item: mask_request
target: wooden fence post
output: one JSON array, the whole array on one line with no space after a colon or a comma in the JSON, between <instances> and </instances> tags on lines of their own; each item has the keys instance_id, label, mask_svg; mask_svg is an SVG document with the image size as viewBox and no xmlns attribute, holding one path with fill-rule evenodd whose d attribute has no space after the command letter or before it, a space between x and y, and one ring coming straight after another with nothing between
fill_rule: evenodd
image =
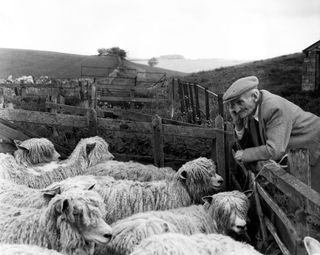
<instances>
[{"instance_id":1,"label":"wooden fence post","mask_svg":"<svg viewBox=\"0 0 320 255\"><path fill-rule=\"evenodd\" d=\"M216 142L215 140L216 146L216 153L217 157L216 159L218 167L218 171L219 175L223 178L225 182L224 185L226 188L226 181L228 181L228 178L226 172L226 168L225 161L226 163L225 152L225 145L224 126L224 121L222 117L223 116L218 115L215 119L215 128L220 130L217 132L216 133Z\"/></svg>"},{"instance_id":2,"label":"wooden fence post","mask_svg":"<svg viewBox=\"0 0 320 255\"><path fill-rule=\"evenodd\" d=\"M190 86L186 83L183 83L184 97L186 109L187 118L187 122L191 123L190 105L190 98L188 86Z\"/></svg>"},{"instance_id":3,"label":"wooden fence post","mask_svg":"<svg viewBox=\"0 0 320 255\"><path fill-rule=\"evenodd\" d=\"M194 104L193 95L193 91L192 87L194 87L194 85L190 83L188 85L189 89L190 105L191 105L192 117L193 123L197 122L196 121L196 116Z\"/></svg>"},{"instance_id":4,"label":"wooden fence post","mask_svg":"<svg viewBox=\"0 0 320 255\"><path fill-rule=\"evenodd\" d=\"M206 120L210 120L210 114L209 99L209 95L208 90L209 89L205 88L205 106Z\"/></svg>"},{"instance_id":5,"label":"wooden fence post","mask_svg":"<svg viewBox=\"0 0 320 255\"><path fill-rule=\"evenodd\" d=\"M5 88L0 88L0 108L4 108L5 106L4 102L5 102L4 98Z\"/></svg>"},{"instance_id":6,"label":"wooden fence post","mask_svg":"<svg viewBox=\"0 0 320 255\"><path fill-rule=\"evenodd\" d=\"M196 116L198 124L202 123L201 122L200 110L199 97L198 91L198 87L195 83L194 88L195 100Z\"/></svg>"},{"instance_id":7,"label":"wooden fence post","mask_svg":"<svg viewBox=\"0 0 320 255\"><path fill-rule=\"evenodd\" d=\"M170 114L171 120L174 116L174 108L175 96L174 92L175 94L175 80L173 77L171 85L172 84L171 90L169 86L168 87L168 95L170 102L171 106L170 104L171 112Z\"/></svg>"},{"instance_id":8,"label":"wooden fence post","mask_svg":"<svg viewBox=\"0 0 320 255\"><path fill-rule=\"evenodd\" d=\"M223 118L224 116L224 111L223 98L223 94L218 94L218 112Z\"/></svg>"},{"instance_id":9,"label":"wooden fence post","mask_svg":"<svg viewBox=\"0 0 320 255\"><path fill-rule=\"evenodd\" d=\"M97 135L98 131L97 130L97 114L96 110L97 106L97 94L96 79L94 79L94 81L91 86L91 101L90 108L87 112L87 123L89 131L90 136L94 136Z\"/></svg>"},{"instance_id":10,"label":"wooden fence post","mask_svg":"<svg viewBox=\"0 0 320 255\"><path fill-rule=\"evenodd\" d=\"M159 167L163 167L164 166L164 162L163 141L163 133L162 120L160 116L158 115L154 115L152 118L152 122L153 140L153 150L154 162L155 166Z\"/></svg>"},{"instance_id":11,"label":"wooden fence post","mask_svg":"<svg viewBox=\"0 0 320 255\"><path fill-rule=\"evenodd\" d=\"M179 92L180 103L181 107L180 110L181 108L181 112L182 114L186 113L186 110L184 98L184 92L182 84L180 80L178 80Z\"/></svg>"},{"instance_id":12,"label":"wooden fence post","mask_svg":"<svg viewBox=\"0 0 320 255\"><path fill-rule=\"evenodd\" d=\"M311 187L311 173L309 157L309 151L306 149L295 149L290 151L288 154L288 158L289 170L288 170L291 174L310 187ZM304 210L308 210L309 206L310 208L309 200L306 200L305 208L300 208L295 212L297 221L296 222L298 235L302 240L304 236L310 236L310 225L307 220L306 215ZM307 255L307 253L302 242L298 242L296 246L297 249L296 254Z\"/></svg>"},{"instance_id":13,"label":"wooden fence post","mask_svg":"<svg viewBox=\"0 0 320 255\"><path fill-rule=\"evenodd\" d=\"M231 181L231 173L235 171L236 167L236 164L232 154L232 146L234 142L234 136L232 135L234 131L234 129L232 123L228 122L226 122L225 127L225 131L228 133L225 135L226 153L226 181L225 181L227 189L229 190L230 185Z\"/></svg>"}]
</instances>

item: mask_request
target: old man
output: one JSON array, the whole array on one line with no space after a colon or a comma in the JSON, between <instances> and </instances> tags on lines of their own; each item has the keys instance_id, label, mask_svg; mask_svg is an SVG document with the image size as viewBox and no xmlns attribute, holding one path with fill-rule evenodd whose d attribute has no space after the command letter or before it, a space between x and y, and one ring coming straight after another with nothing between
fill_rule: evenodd
<instances>
[{"instance_id":1,"label":"old man","mask_svg":"<svg viewBox=\"0 0 320 255\"><path fill-rule=\"evenodd\" d=\"M258 90L259 81L257 77L253 76L248 76L237 80L229 87L223 96L223 100L227 105L235 127L235 131L240 147L236 152L234 156L237 160L245 162L251 162L270 159L277 160L281 159L288 150L292 148L306 148L310 150L311 181L312 188L320 192L320 118L312 113L304 111L298 106L287 100L266 90Z\"/></svg>"}]
</instances>

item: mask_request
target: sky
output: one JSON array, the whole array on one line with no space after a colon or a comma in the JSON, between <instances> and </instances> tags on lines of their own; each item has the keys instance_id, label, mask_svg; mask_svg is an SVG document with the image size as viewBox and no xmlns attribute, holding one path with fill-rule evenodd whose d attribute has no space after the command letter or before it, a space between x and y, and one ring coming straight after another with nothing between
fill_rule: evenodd
<instances>
[{"instance_id":1,"label":"sky","mask_svg":"<svg viewBox=\"0 0 320 255\"><path fill-rule=\"evenodd\" d=\"M12 48L42 50L87 55L97 55L97 48L104 48L119 47L127 51L129 58L148 58L171 54L179 54L189 59L208 58L259 60L299 52L320 39L320 0L0 0L0 48Z\"/></svg>"}]
</instances>

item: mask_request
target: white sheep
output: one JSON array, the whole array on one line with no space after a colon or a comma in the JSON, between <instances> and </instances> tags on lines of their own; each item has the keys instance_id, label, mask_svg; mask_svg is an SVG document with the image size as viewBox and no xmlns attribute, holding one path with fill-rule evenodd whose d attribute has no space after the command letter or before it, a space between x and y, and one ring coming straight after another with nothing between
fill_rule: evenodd
<instances>
[{"instance_id":1,"label":"white sheep","mask_svg":"<svg viewBox=\"0 0 320 255\"><path fill-rule=\"evenodd\" d=\"M131 254L132 255L193 255L197 254L204 255L234 255L238 254L253 255L263 255L255 249L251 245L244 243L236 241L228 236L223 235L219 234L211 234L207 235L202 233L189 236L184 235L179 233L164 233L166 234L155 235L143 240L140 245L137 246Z\"/></svg>"},{"instance_id":2,"label":"white sheep","mask_svg":"<svg viewBox=\"0 0 320 255\"><path fill-rule=\"evenodd\" d=\"M196 205L163 211L152 211L135 214L131 216L118 221L112 224L113 236L110 242L105 246L98 246L96 254L128 254L132 252L133 248L143 240L151 235L167 232L174 232L189 235L197 233L214 233L227 234L234 233L238 235L244 234L246 227L247 214L249 207L249 201L244 193L237 191L221 192L212 196L204 197L205 205ZM175 227L164 231L165 224L170 224ZM157 222L155 219L163 220ZM150 233L149 228L153 229Z\"/></svg>"},{"instance_id":3,"label":"white sheep","mask_svg":"<svg viewBox=\"0 0 320 255\"><path fill-rule=\"evenodd\" d=\"M84 174L89 175L106 176L110 176L116 179L124 179L138 181L152 181L165 179L172 180L176 172L176 171L169 167L165 167L159 168L155 166L150 164L146 165L136 162L131 161L127 162L124 162L112 160L113 161L106 161L95 166L89 168L85 170ZM191 162L198 167L201 165L205 168L210 172L216 173L216 166L215 162L210 159L203 157L199 157ZM188 164L191 165L191 163Z\"/></svg>"},{"instance_id":4,"label":"white sheep","mask_svg":"<svg viewBox=\"0 0 320 255\"><path fill-rule=\"evenodd\" d=\"M17 163L26 167L31 166L42 163L47 163L53 161L59 160L60 155L55 149L53 143L49 140L45 138L32 138L22 141L18 140L14 140L17 150L13 153Z\"/></svg>"},{"instance_id":5,"label":"white sheep","mask_svg":"<svg viewBox=\"0 0 320 255\"><path fill-rule=\"evenodd\" d=\"M84 191L77 189L72 189L60 195L55 196L50 202L46 208L40 209L30 209L20 208L20 212L13 215L6 215L0 219L0 243L11 243L37 245L41 247L53 249L65 254L93 254L94 243L105 243L109 241L112 235L111 227L105 223L103 216L105 213L102 199L96 192L90 191Z\"/></svg>"},{"instance_id":6,"label":"white sheep","mask_svg":"<svg viewBox=\"0 0 320 255\"><path fill-rule=\"evenodd\" d=\"M2 255L62 255L62 253L60 253L54 250L40 247L33 245L13 244L0 244L0 250Z\"/></svg>"},{"instance_id":7,"label":"white sheep","mask_svg":"<svg viewBox=\"0 0 320 255\"><path fill-rule=\"evenodd\" d=\"M138 181L150 181L166 179L172 179L176 171L169 167L163 167L159 168L151 164L147 165L136 162L131 161L127 162L118 161L114 160L110 160L96 165L87 169L84 174L88 175L107 176L111 176L116 179L124 179Z\"/></svg>"},{"instance_id":8,"label":"white sheep","mask_svg":"<svg viewBox=\"0 0 320 255\"><path fill-rule=\"evenodd\" d=\"M94 188L104 199L107 210L106 221L112 223L120 219L139 212L154 210L163 210L186 206L196 203L201 203L203 196L215 194L222 186L223 182L223 178L210 169L208 170L203 162L198 165L196 160L186 163L181 167L172 180L164 180L149 182L142 182L126 180L110 180L110 177L100 176L77 176L68 180L70 182L81 185L87 182L87 186L91 184L96 184Z\"/></svg>"},{"instance_id":9,"label":"white sheep","mask_svg":"<svg viewBox=\"0 0 320 255\"><path fill-rule=\"evenodd\" d=\"M96 136L96 137L81 139L68 159L58 162L51 162L47 164L42 164L34 166L25 167L17 163L15 159L10 154L0 154L0 159L1 163L0 168L0 178L4 179L8 179L18 184L23 184L33 188L44 188L51 184L73 176L79 175L83 173L84 169L104 161L112 159L115 157L108 151L108 143L100 137Z\"/></svg>"},{"instance_id":10,"label":"white sheep","mask_svg":"<svg viewBox=\"0 0 320 255\"><path fill-rule=\"evenodd\" d=\"M304 240L304 245L308 253L308 255L320 255L320 242L314 238L313 238L309 236L305 236L303 242Z\"/></svg>"},{"instance_id":11,"label":"white sheep","mask_svg":"<svg viewBox=\"0 0 320 255\"><path fill-rule=\"evenodd\" d=\"M60 182L54 183L43 189L36 189L30 188L25 185L20 185L7 180L0 179L0 203L3 208L4 204L9 205L16 207L22 207L37 208L39 209L45 206L47 206L51 199L56 195L75 187L79 187L79 184L76 185L71 182L66 182L62 181ZM81 189L85 190L89 190L93 188L93 185L89 186L82 185Z\"/></svg>"}]
</instances>

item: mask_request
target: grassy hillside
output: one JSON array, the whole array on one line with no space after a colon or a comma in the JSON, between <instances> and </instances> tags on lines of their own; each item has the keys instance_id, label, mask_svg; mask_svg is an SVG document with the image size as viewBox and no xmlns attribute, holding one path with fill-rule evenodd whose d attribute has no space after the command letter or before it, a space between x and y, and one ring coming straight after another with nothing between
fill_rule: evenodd
<instances>
[{"instance_id":1,"label":"grassy hillside","mask_svg":"<svg viewBox=\"0 0 320 255\"><path fill-rule=\"evenodd\" d=\"M303 53L296 53L269 59L251 62L234 66L215 69L211 71L195 73L186 77L187 80L197 82L217 93L224 93L227 88L237 79L245 76L254 75L258 77L260 82L259 88L269 90L269 91L282 96L297 104L304 109L312 112L320 116L320 99L318 93L307 93L301 91L302 66L303 60Z\"/></svg>"},{"instance_id":2,"label":"grassy hillside","mask_svg":"<svg viewBox=\"0 0 320 255\"><path fill-rule=\"evenodd\" d=\"M6 78L11 74L14 78L26 75L42 76L46 75L50 77L61 78L76 78L81 76L81 66L95 66L114 69L118 64L117 58L113 56L92 56L72 54L53 52L32 50L14 49L10 49L0 48L0 78ZM169 76L176 75L184 75L181 73L159 68L153 68L148 66L132 63L128 61L124 61L124 65L130 68L138 69L141 71L145 70L151 72L166 72Z\"/></svg>"}]
</instances>

